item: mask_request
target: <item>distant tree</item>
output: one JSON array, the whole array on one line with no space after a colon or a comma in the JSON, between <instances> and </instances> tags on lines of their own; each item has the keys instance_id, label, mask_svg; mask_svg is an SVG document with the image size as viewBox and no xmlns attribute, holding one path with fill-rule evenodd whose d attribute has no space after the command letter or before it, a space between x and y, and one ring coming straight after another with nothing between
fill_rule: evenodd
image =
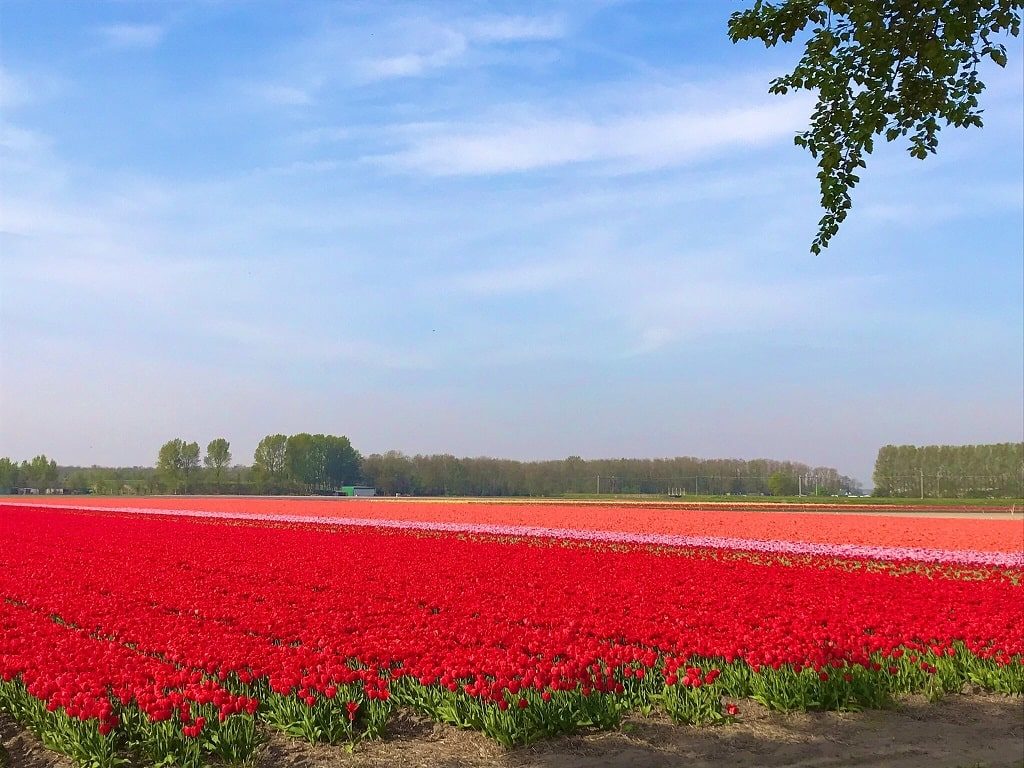
<instances>
[{"instance_id":1,"label":"distant tree","mask_svg":"<svg viewBox=\"0 0 1024 768\"><path fill-rule=\"evenodd\" d=\"M124 477L121 471L117 468L104 468L97 471L94 476L93 486L97 494L102 495L122 495L125 491L125 486Z\"/></svg>"},{"instance_id":2,"label":"distant tree","mask_svg":"<svg viewBox=\"0 0 1024 768\"><path fill-rule=\"evenodd\" d=\"M526 462L486 457L458 457L451 455L423 455L407 456L397 452L367 456L362 463L362 478L384 494L483 496L545 496L593 491L600 475L602 490L613 489L628 493L663 494L673 489L694 489L696 478L701 492L763 495L769 491L767 478L776 471L790 478L790 487L796 492L796 476L813 474L820 492L841 495L860 492L860 483L830 467L811 467L803 463L765 459L748 460L683 457L648 459L583 459L577 456L556 460Z\"/></svg>"},{"instance_id":3,"label":"distant tree","mask_svg":"<svg viewBox=\"0 0 1024 768\"><path fill-rule=\"evenodd\" d=\"M298 433L288 437L286 442L285 457L286 472L289 479L297 485L304 486L308 488L316 485L317 479L312 435L308 433Z\"/></svg>"},{"instance_id":4,"label":"distant tree","mask_svg":"<svg viewBox=\"0 0 1024 768\"><path fill-rule=\"evenodd\" d=\"M58 469L55 461L49 459L44 455L37 455L30 461L24 461L21 466L20 473L22 481L30 487L42 491L55 485L58 475Z\"/></svg>"},{"instance_id":5,"label":"distant tree","mask_svg":"<svg viewBox=\"0 0 1024 768\"><path fill-rule=\"evenodd\" d=\"M874 495L897 497L945 497L952 498L975 497L1021 497L1024 493L1024 443L1002 443L979 445L886 445L878 450L873 476Z\"/></svg>"},{"instance_id":6,"label":"distant tree","mask_svg":"<svg viewBox=\"0 0 1024 768\"><path fill-rule=\"evenodd\" d=\"M362 461L361 472L366 482L375 487L383 495L408 495L420 492L414 480L414 474L415 468L412 459L398 451L389 451L383 454L374 454L367 457Z\"/></svg>"},{"instance_id":7,"label":"distant tree","mask_svg":"<svg viewBox=\"0 0 1024 768\"><path fill-rule=\"evenodd\" d=\"M292 481L310 490L338 489L346 482L353 482L359 478L361 459L359 453L355 451L347 437L319 434L300 433L287 438L285 450L285 463L288 475Z\"/></svg>"},{"instance_id":8,"label":"distant tree","mask_svg":"<svg viewBox=\"0 0 1024 768\"><path fill-rule=\"evenodd\" d=\"M19 468L16 462L7 457L0 457L0 489L13 489L19 486Z\"/></svg>"},{"instance_id":9,"label":"distant tree","mask_svg":"<svg viewBox=\"0 0 1024 768\"><path fill-rule=\"evenodd\" d=\"M788 496L795 495L798 491L798 481L792 475L781 472L776 472L768 477L768 487L771 494L775 496Z\"/></svg>"},{"instance_id":10,"label":"distant tree","mask_svg":"<svg viewBox=\"0 0 1024 768\"><path fill-rule=\"evenodd\" d=\"M79 469L71 473L65 478L64 483L65 492L78 493L88 492L92 489L92 485L86 472Z\"/></svg>"},{"instance_id":11,"label":"distant tree","mask_svg":"<svg viewBox=\"0 0 1024 768\"><path fill-rule=\"evenodd\" d=\"M176 493L182 489L187 493L191 488L191 479L199 465L200 450L197 442L188 443L178 437L165 443L160 449L157 462L157 472L163 482L171 491Z\"/></svg>"},{"instance_id":12,"label":"distant tree","mask_svg":"<svg viewBox=\"0 0 1024 768\"><path fill-rule=\"evenodd\" d=\"M230 451L230 444L225 438L216 438L209 443L206 450L206 455L204 459L204 464L211 472L213 476L215 486L220 490L223 471L229 466L232 458Z\"/></svg>"},{"instance_id":13,"label":"distant tree","mask_svg":"<svg viewBox=\"0 0 1024 768\"><path fill-rule=\"evenodd\" d=\"M184 441L179 438L175 438L162 445L159 451L156 468L161 480L171 492L176 493L181 485L183 478L183 459L182 454Z\"/></svg>"},{"instance_id":14,"label":"distant tree","mask_svg":"<svg viewBox=\"0 0 1024 768\"><path fill-rule=\"evenodd\" d=\"M732 41L759 39L768 47L790 42L809 27L803 55L792 72L770 82L770 93L785 94L792 90L812 90L817 100L809 128L795 137L795 142L818 160L821 203L824 213L810 251L817 254L830 243L851 206L851 190L859 182L858 172L873 149L876 136L890 141L909 136L909 153L920 160L937 151L940 122L957 127L982 126L982 113L978 97L986 87L979 75L979 66L985 58L1004 68L1007 62L1006 48L995 39L1003 33L1016 37L1020 34L1022 0L779 0L775 2L756 1L749 9L731 14L727 31Z\"/></svg>"},{"instance_id":15,"label":"distant tree","mask_svg":"<svg viewBox=\"0 0 1024 768\"><path fill-rule=\"evenodd\" d=\"M200 465L200 447L197 442L183 443L181 452L182 462L182 469L185 491L187 493L192 491L193 487L193 478Z\"/></svg>"},{"instance_id":16,"label":"distant tree","mask_svg":"<svg viewBox=\"0 0 1024 768\"><path fill-rule=\"evenodd\" d=\"M253 468L257 484L261 491L270 488L278 490L285 477L286 467L286 452L287 436L282 434L267 435L262 439L255 450Z\"/></svg>"},{"instance_id":17,"label":"distant tree","mask_svg":"<svg viewBox=\"0 0 1024 768\"><path fill-rule=\"evenodd\" d=\"M319 441L322 446L323 476L326 487L338 489L347 483L355 483L361 476L361 469L362 457L353 447L350 441L346 436L324 435L318 435Z\"/></svg>"}]
</instances>

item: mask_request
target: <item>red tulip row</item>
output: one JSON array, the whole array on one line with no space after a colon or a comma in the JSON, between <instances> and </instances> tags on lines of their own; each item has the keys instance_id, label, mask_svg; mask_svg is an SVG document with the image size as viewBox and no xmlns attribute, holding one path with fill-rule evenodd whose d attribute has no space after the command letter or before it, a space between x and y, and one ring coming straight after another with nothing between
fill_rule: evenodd
<instances>
[{"instance_id":1,"label":"red tulip row","mask_svg":"<svg viewBox=\"0 0 1024 768\"><path fill-rule=\"evenodd\" d=\"M85 762L111 766L126 751L198 766L211 759L242 760L258 746L259 720L309 740L350 741L382 734L394 706L408 706L460 727L479 728L508 745L588 725L611 728L627 710L662 708L682 722L721 722L737 715L746 696L780 709L879 706L905 691L958 691L966 682L1007 693L1024 693L1024 618L1019 609L1021 572L979 566L965 580L955 568L916 572L909 562L839 569L827 558L721 557L713 551L593 546L305 526L278 526L22 508L0 514L0 706L42 733L50 745Z\"/></svg>"},{"instance_id":2,"label":"red tulip row","mask_svg":"<svg viewBox=\"0 0 1024 768\"><path fill-rule=\"evenodd\" d=\"M0 706L22 720L32 723L51 747L84 763L117 764L119 752L129 750L157 760L175 754L181 762L191 755L194 763L204 756L225 756L224 741L234 742L227 756L246 740L255 747L256 739L253 717L260 703L254 698L232 693L200 672L179 667L64 623L58 617L37 612L6 598L0 605ZM168 722L165 728L152 726Z\"/></svg>"}]
</instances>

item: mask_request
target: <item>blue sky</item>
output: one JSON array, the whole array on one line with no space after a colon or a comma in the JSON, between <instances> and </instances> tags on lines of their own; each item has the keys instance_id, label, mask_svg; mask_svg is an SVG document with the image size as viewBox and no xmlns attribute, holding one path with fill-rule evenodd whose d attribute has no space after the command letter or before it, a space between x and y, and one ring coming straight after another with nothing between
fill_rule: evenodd
<instances>
[{"instance_id":1,"label":"blue sky","mask_svg":"<svg viewBox=\"0 0 1024 768\"><path fill-rule=\"evenodd\" d=\"M819 215L813 161L791 144L812 108L808 96L769 97L766 82L796 61L798 49L729 44L724 28L733 3L60 3L3 2L0 21L0 456L46 453L62 463L151 464L164 439L229 437L237 460L246 460L264 433L322 431L347 434L364 453L391 449L529 458L680 455L794 458L868 479L881 444L1022 440L1024 182L1021 46L1013 42L1008 71L989 71L984 130L944 132L939 155L921 163L893 145L873 155L846 226L823 256L807 252Z\"/></svg>"}]
</instances>

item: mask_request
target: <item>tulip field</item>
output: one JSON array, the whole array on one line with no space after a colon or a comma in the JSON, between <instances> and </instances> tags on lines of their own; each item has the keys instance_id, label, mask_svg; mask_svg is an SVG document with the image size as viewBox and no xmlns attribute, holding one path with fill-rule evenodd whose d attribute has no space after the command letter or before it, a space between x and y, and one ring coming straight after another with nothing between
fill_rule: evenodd
<instances>
[{"instance_id":1,"label":"tulip field","mask_svg":"<svg viewBox=\"0 0 1024 768\"><path fill-rule=\"evenodd\" d=\"M906 694L945 695L978 689L1017 697L1024 692L1024 523L1018 520L656 509L601 506L181 498L183 499L0 501L0 709L38 735L45 745L84 766L246 764L256 755L271 728L306 741L348 744L388 737L389 723L402 708L459 728L478 730L507 747L582 729L613 729L626 715L663 713L680 723L729 726L751 703L779 711L884 708Z\"/></svg>"}]
</instances>

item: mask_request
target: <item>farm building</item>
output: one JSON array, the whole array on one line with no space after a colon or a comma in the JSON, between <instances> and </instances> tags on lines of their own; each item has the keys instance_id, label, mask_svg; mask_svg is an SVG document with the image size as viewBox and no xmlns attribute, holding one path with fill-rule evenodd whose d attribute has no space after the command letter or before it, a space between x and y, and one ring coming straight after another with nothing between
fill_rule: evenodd
<instances>
[{"instance_id":1,"label":"farm building","mask_svg":"<svg viewBox=\"0 0 1024 768\"><path fill-rule=\"evenodd\" d=\"M351 485L351 486L342 486L342 495L350 497L372 497L376 496L376 491L374 487L365 486Z\"/></svg>"}]
</instances>

